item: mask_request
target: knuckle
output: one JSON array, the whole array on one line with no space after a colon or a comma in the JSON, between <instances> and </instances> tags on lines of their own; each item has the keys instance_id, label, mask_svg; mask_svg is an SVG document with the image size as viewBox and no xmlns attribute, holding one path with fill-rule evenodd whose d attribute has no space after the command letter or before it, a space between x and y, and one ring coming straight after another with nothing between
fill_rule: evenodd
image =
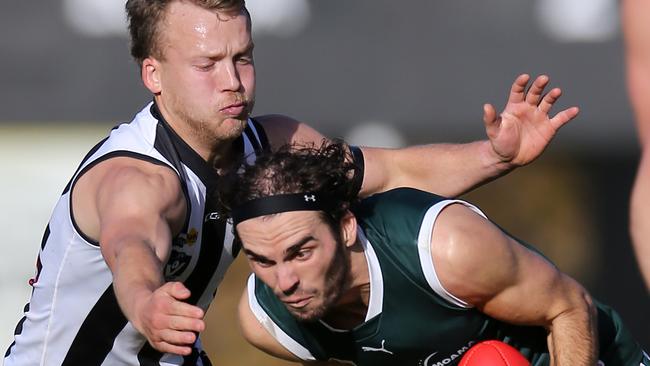
<instances>
[{"instance_id":1,"label":"knuckle","mask_svg":"<svg viewBox=\"0 0 650 366\"><path fill-rule=\"evenodd\" d=\"M152 320L152 326L156 329L164 329L166 325L166 321L165 317L158 315L156 316L154 316Z\"/></svg>"},{"instance_id":2,"label":"knuckle","mask_svg":"<svg viewBox=\"0 0 650 366\"><path fill-rule=\"evenodd\" d=\"M180 329L181 327L181 323L178 319L172 318L169 323L171 329Z\"/></svg>"}]
</instances>

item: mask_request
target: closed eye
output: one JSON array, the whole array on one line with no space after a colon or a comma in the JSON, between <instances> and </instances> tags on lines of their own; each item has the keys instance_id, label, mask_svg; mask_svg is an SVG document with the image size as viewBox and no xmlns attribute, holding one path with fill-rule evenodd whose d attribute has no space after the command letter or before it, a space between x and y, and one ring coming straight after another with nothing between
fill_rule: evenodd
<instances>
[{"instance_id":1,"label":"closed eye","mask_svg":"<svg viewBox=\"0 0 650 366\"><path fill-rule=\"evenodd\" d=\"M213 69L215 64L214 62L209 62L211 63L199 64L193 66L200 71L209 71Z\"/></svg>"}]
</instances>

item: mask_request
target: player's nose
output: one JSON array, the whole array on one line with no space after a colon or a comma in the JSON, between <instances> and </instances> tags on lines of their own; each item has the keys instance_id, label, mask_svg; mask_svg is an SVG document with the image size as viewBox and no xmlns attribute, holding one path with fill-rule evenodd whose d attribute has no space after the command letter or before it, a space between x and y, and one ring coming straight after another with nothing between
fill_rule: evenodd
<instances>
[{"instance_id":1,"label":"player's nose","mask_svg":"<svg viewBox=\"0 0 650 366\"><path fill-rule=\"evenodd\" d=\"M239 91L241 87L241 82L239 74L235 64L231 62L222 62L220 65L220 69L217 75L219 84L222 90L227 91Z\"/></svg>"},{"instance_id":2,"label":"player's nose","mask_svg":"<svg viewBox=\"0 0 650 366\"><path fill-rule=\"evenodd\" d=\"M299 279L297 275L294 270L290 266L286 265L279 265L277 272L277 282L279 290L285 295L290 295L295 292L298 287L299 283Z\"/></svg>"}]
</instances>

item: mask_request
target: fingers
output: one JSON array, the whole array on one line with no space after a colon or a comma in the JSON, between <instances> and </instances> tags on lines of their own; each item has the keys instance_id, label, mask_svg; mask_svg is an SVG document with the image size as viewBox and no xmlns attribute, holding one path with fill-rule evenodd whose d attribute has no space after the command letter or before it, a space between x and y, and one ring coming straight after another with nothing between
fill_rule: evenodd
<instances>
[{"instance_id":1,"label":"fingers","mask_svg":"<svg viewBox=\"0 0 650 366\"><path fill-rule=\"evenodd\" d=\"M169 353L184 356L190 355L192 351L192 348L188 346L179 346L171 344L164 342L150 342L153 348L163 353Z\"/></svg>"},{"instance_id":2,"label":"fingers","mask_svg":"<svg viewBox=\"0 0 650 366\"><path fill-rule=\"evenodd\" d=\"M160 339L155 341L157 343L166 343L172 345L183 347L190 346L196 341L197 337L196 333L178 331L166 329L159 333Z\"/></svg>"},{"instance_id":3,"label":"fingers","mask_svg":"<svg viewBox=\"0 0 650 366\"><path fill-rule=\"evenodd\" d=\"M515 80L511 88L510 94L509 96L508 103L518 103L524 101L525 97L525 93L526 87L531 77L527 74L520 74Z\"/></svg>"},{"instance_id":4,"label":"fingers","mask_svg":"<svg viewBox=\"0 0 650 366\"><path fill-rule=\"evenodd\" d=\"M573 119L578 115L579 111L579 107L571 107L556 114L550 121L556 130L561 127L565 124Z\"/></svg>"},{"instance_id":5,"label":"fingers","mask_svg":"<svg viewBox=\"0 0 650 366\"><path fill-rule=\"evenodd\" d=\"M205 325L204 321L200 319L192 318L181 316L170 316L167 320L168 324L165 328L181 331L201 332L205 329Z\"/></svg>"},{"instance_id":6,"label":"fingers","mask_svg":"<svg viewBox=\"0 0 650 366\"><path fill-rule=\"evenodd\" d=\"M203 320L204 312L201 308L185 302L190 296L190 291L180 282L169 282L157 289L152 296L144 312L142 331L154 348L162 352L168 352L183 355L191 354L191 345L196 341L196 335L205 329L205 324Z\"/></svg>"},{"instance_id":7,"label":"fingers","mask_svg":"<svg viewBox=\"0 0 650 366\"><path fill-rule=\"evenodd\" d=\"M191 346L196 340L197 334L205 329L205 323L200 319L196 319L180 316L166 316L162 315L157 317L152 323L152 327L148 329L148 339L154 348L163 352L168 352L185 355L191 352Z\"/></svg>"},{"instance_id":8,"label":"fingers","mask_svg":"<svg viewBox=\"0 0 650 366\"><path fill-rule=\"evenodd\" d=\"M190 332L184 332L166 331L160 333L160 339L150 340L151 345L158 351L166 353L171 353L185 356L191 354L192 350L191 344L192 346L196 340L196 335Z\"/></svg>"},{"instance_id":9,"label":"fingers","mask_svg":"<svg viewBox=\"0 0 650 366\"><path fill-rule=\"evenodd\" d=\"M524 91L530 79L528 75L522 73L515 81L512 87L509 101L521 102L523 101L532 106L537 106L540 111L548 115L551 109L563 93L560 88L554 88L544 95L544 90L548 85L550 80L547 75L541 75L536 78L530 86L529 91ZM562 114L558 120L563 124L576 117L570 113L568 115Z\"/></svg>"},{"instance_id":10,"label":"fingers","mask_svg":"<svg viewBox=\"0 0 650 366\"><path fill-rule=\"evenodd\" d=\"M202 332L205 328L205 324L202 318L203 311L199 308L185 303L186 307L177 307L175 303L168 309L151 309L153 313L150 317L148 323L148 330L152 333L156 333L163 332L167 330L196 332Z\"/></svg>"},{"instance_id":11,"label":"fingers","mask_svg":"<svg viewBox=\"0 0 650 366\"><path fill-rule=\"evenodd\" d=\"M560 88L554 88L545 95L542 100L539 104L539 109L546 114L548 114L550 110L554 103L558 100L562 93Z\"/></svg>"},{"instance_id":12,"label":"fingers","mask_svg":"<svg viewBox=\"0 0 650 366\"><path fill-rule=\"evenodd\" d=\"M176 301L171 303L169 308L166 312L170 315L181 316L197 319L203 319L204 313L202 309L196 306L182 302Z\"/></svg>"},{"instance_id":13,"label":"fingers","mask_svg":"<svg viewBox=\"0 0 650 366\"><path fill-rule=\"evenodd\" d=\"M199 307L190 304L182 301L190 297L190 292L181 282L169 282L162 286L156 290L148 308L150 318L157 315L170 316L179 316L197 319L202 319L204 315L204 311Z\"/></svg>"},{"instance_id":14,"label":"fingers","mask_svg":"<svg viewBox=\"0 0 650 366\"><path fill-rule=\"evenodd\" d=\"M526 94L525 98L526 102L530 104L535 106L539 104L542 98L542 94L544 89L548 84L549 80L548 76L544 75L539 75L535 80Z\"/></svg>"}]
</instances>

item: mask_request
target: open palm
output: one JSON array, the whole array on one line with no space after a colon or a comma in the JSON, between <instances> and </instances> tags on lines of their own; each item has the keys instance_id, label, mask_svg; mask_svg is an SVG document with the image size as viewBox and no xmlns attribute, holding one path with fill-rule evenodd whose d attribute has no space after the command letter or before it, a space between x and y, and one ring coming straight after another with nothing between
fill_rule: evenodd
<instances>
[{"instance_id":1,"label":"open palm","mask_svg":"<svg viewBox=\"0 0 650 366\"><path fill-rule=\"evenodd\" d=\"M549 114L551 109L561 95L561 89L554 88L544 95L544 90L550 81L546 75L537 76L527 92L526 88L530 80L530 76L522 73L513 83L507 103L503 111L498 116L494 107L489 104L484 105L484 120L487 134L495 154L499 157L501 161L516 166L526 165L539 156L544 150L560 127L576 117L579 112L578 107L572 107L561 111L551 118Z\"/></svg>"}]
</instances>

